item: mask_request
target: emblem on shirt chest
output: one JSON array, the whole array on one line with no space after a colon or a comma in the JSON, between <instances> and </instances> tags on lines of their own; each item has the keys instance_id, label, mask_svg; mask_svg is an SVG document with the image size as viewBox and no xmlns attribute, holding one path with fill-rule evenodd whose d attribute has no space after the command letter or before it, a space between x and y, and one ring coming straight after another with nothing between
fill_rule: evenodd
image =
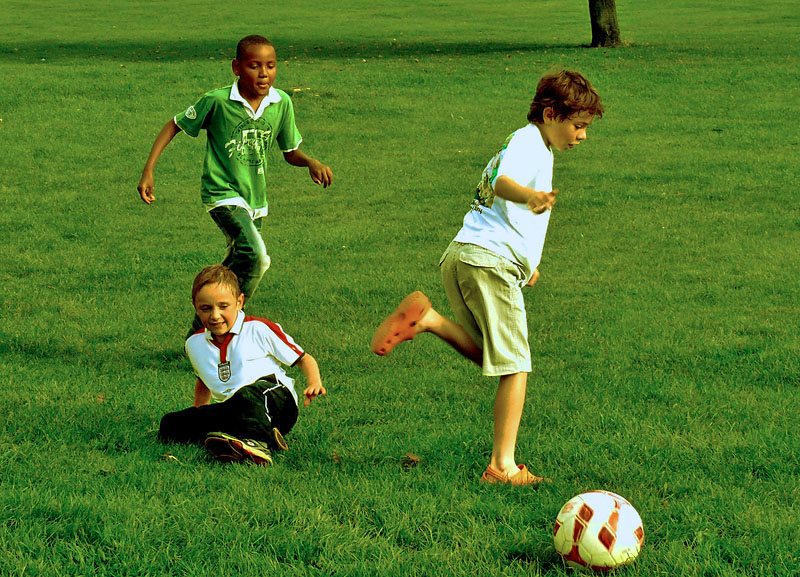
<instances>
[{"instance_id":1,"label":"emblem on shirt chest","mask_svg":"<svg viewBox=\"0 0 800 577\"><path fill-rule=\"evenodd\" d=\"M264 164L266 157L266 152L269 148L272 138L272 129L270 124L262 119L247 119L234 128L229 140L225 145L229 158L234 158L241 164L253 166L260 166Z\"/></svg>"},{"instance_id":2,"label":"emblem on shirt chest","mask_svg":"<svg viewBox=\"0 0 800 577\"><path fill-rule=\"evenodd\" d=\"M231 365L230 361L226 361L218 364L218 376L219 380L223 382L227 382L231 377Z\"/></svg>"}]
</instances>

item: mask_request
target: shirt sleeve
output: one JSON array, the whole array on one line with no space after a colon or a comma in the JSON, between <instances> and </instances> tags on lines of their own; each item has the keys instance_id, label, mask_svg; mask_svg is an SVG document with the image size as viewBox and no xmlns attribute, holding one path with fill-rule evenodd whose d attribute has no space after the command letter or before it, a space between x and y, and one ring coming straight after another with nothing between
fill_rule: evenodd
<instances>
[{"instance_id":1,"label":"shirt sleeve","mask_svg":"<svg viewBox=\"0 0 800 577\"><path fill-rule=\"evenodd\" d=\"M295 343L293 339L283 331L282 327L278 324L268 320L262 319L264 326L263 332L265 336L270 354L282 364L288 366L293 365L304 353L303 349Z\"/></svg>"},{"instance_id":2,"label":"shirt sleeve","mask_svg":"<svg viewBox=\"0 0 800 577\"><path fill-rule=\"evenodd\" d=\"M296 126L293 104L287 93L281 93L282 102L282 106L284 106L283 119L281 126L276 138L277 144L282 152L289 152L298 148L302 141L302 137Z\"/></svg>"},{"instance_id":3,"label":"shirt sleeve","mask_svg":"<svg viewBox=\"0 0 800 577\"><path fill-rule=\"evenodd\" d=\"M212 111L214 107L215 100L211 95L211 93L207 93L199 99L196 103L174 117L174 121L179 128L192 137L197 137L202 129L205 127L206 119Z\"/></svg>"},{"instance_id":4,"label":"shirt sleeve","mask_svg":"<svg viewBox=\"0 0 800 577\"><path fill-rule=\"evenodd\" d=\"M194 346L193 347L192 337L188 338L185 344L185 352L192 366L193 371L195 376L201 380L205 383L197 361L197 352Z\"/></svg>"},{"instance_id":5,"label":"shirt sleeve","mask_svg":"<svg viewBox=\"0 0 800 577\"><path fill-rule=\"evenodd\" d=\"M538 173L540 163L534 152L535 148L526 141L525 135L517 133L509 142L500 160L496 175L493 180L492 184L493 186L499 176L506 176L523 186L529 186L535 179Z\"/></svg>"}]
</instances>

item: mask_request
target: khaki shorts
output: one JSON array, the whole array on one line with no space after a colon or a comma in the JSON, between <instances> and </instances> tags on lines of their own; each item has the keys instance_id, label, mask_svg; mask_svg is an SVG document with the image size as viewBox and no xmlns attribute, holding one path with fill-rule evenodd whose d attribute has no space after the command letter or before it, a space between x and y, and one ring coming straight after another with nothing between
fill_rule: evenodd
<instances>
[{"instance_id":1,"label":"khaki shorts","mask_svg":"<svg viewBox=\"0 0 800 577\"><path fill-rule=\"evenodd\" d=\"M440 260L440 268L447 296L457 320L483 351L482 371L485 376L499 376L531 371L531 360L525 307L522 292L524 277L518 266L511 261L477 245L454 242L450 244Z\"/></svg>"}]
</instances>

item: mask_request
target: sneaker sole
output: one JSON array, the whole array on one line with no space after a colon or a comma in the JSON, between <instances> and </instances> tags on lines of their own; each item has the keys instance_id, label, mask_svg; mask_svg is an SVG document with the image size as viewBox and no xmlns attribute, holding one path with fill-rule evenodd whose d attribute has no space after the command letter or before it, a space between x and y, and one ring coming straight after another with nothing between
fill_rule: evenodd
<instances>
[{"instance_id":1,"label":"sneaker sole","mask_svg":"<svg viewBox=\"0 0 800 577\"><path fill-rule=\"evenodd\" d=\"M273 436L275 444L278 450L283 451L288 451L289 447L283 436L279 430L275 428L273 431Z\"/></svg>"},{"instance_id":2,"label":"sneaker sole","mask_svg":"<svg viewBox=\"0 0 800 577\"><path fill-rule=\"evenodd\" d=\"M273 463L271 456L260 451L257 452L249 449L246 444L239 440L234 438L216 437L210 437L205 440L205 446L207 450L219 460L226 463L233 462L241 462L248 461L258 465L272 465Z\"/></svg>"}]
</instances>

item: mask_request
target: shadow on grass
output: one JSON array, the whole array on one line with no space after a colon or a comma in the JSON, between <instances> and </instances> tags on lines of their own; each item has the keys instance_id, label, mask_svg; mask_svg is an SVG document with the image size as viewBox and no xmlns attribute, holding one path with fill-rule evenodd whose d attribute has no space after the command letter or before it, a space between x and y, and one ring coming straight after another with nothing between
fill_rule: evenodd
<instances>
[{"instance_id":1,"label":"shadow on grass","mask_svg":"<svg viewBox=\"0 0 800 577\"><path fill-rule=\"evenodd\" d=\"M185 40L155 42L78 42L74 43L45 41L27 42L6 42L0 45L0 60L31 62L95 59L140 62L144 61L163 62L234 58L235 41L230 38L220 39L207 39L200 42ZM368 41L323 41L280 39L273 39L281 60L294 58L337 59L355 57L362 58L385 57L413 57L439 55L468 55L559 50L585 50L586 45L560 43L484 41L471 42L435 41L403 42Z\"/></svg>"},{"instance_id":2,"label":"shadow on grass","mask_svg":"<svg viewBox=\"0 0 800 577\"><path fill-rule=\"evenodd\" d=\"M21 365L27 363L40 364L44 361L50 360L85 369L104 370L117 370L121 367L135 367L142 370L152 370L164 373L173 370L190 372L190 364L180 343L173 347L151 348L143 351L129 346L118 346L116 339L96 339L92 341L69 341L50 338L34 339L18 338L0 340L0 358L15 359L17 364Z\"/></svg>"},{"instance_id":3,"label":"shadow on grass","mask_svg":"<svg viewBox=\"0 0 800 577\"><path fill-rule=\"evenodd\" d=\"M556 553L552 546L545 547L545 551L530 549L524 547L510 548L506 554L509 561L541 569L542 574L546 575L551 574L563 574L563 571L568 570L562 558Z\"/></svg>"}]
</instances>

